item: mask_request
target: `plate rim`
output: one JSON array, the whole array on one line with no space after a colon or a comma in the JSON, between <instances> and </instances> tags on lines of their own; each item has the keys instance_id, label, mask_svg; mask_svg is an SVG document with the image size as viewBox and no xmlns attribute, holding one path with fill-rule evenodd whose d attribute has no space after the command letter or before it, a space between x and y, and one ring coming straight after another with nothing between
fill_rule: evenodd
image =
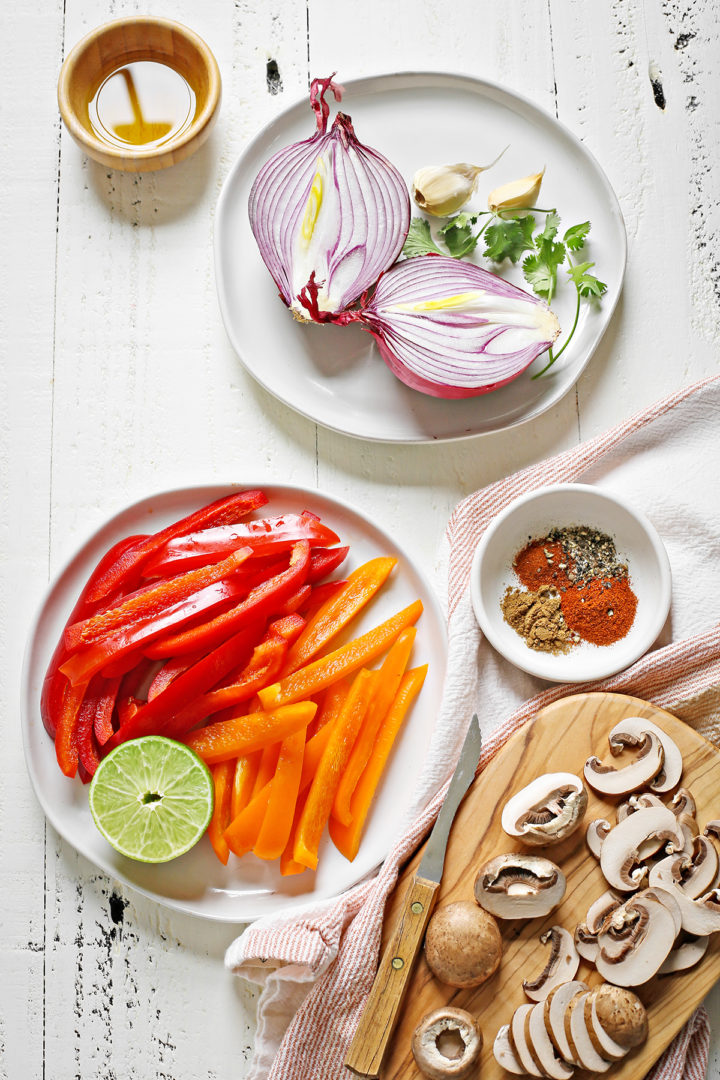
<instances>
[{"instance_id":1,"label":"plate rim","mask_svg":"<svg viewBox=\"0 0 720 1080\"><path fill-rule=\"evenodd\" d=\"M216 290L223 326L234 352L248 375L276 400L318 426L362 442L396 445L421 445L462 442L472 439L489 437L527 424L545 414L569 393L589 364L611 323L623 290L627 267L627 229L619 200L605 171L592 151L565 123L547 109L524 94L502 83L465 72L450 72L439 69L423 68L393 72L381 71L343 79L344 91L368 91L374 83L384 80L394 82L409 79L428 81L442 79L458 83L474 84L474 92L487 94L489 90L520 103L527 109L536 111L544 120L557 128L584 156L601 181L613 217L618 225L621 244L621 269L616 291L602 325L594 333L585 358L565 390L556 397L550 393L534 414L499 424L488 431L465 432L449 435L384 436L361 434L319 419L270 387L247 363L231 327L221 262L221 232L230 190L244 163L270 128L278 124L307 100L307 92L297 96L258 130L249 140L231 166L223 182L215 206L213 230L213 259Z\"/></svg>"},{"instance_id":2,"label":"plate rim","mask_svg":"<svg viewBox=\"0 0 720 1080\"><path fill-rule=\"evenodd\" d=\"M34 609L25 640L20 677L20 724L25 765L34 795L48 822L66 844L104 874L159 905L192 917L227 925L251 923L262 917L276 917L286 911L294 914L317 903L330 901L339 896L340 892L308 893L301 902L288 906L282 902L272 911L253 911L237 914L198 910L195 901L163 896L127 878L120 868L81 849L69 838L53 805L46 797L35 769L30 743L30 729L34 696L31 680L32 656L37 636L49 601L85 550L98 540L100 535L124 515L149 502L215 489L222 489L228 494L238 490L265 490L272 501L272 491L291 491L300 496L319 496L371 526L390 541L393 547L400 550L408 564L424 584L430 604L423 603L424 611L432 610L433 620L441 630L443 679L446 673L448 652L447 626L439 596L429 574L382 525L378 525L359 507L345 499L320 489L291 483L216 480L160 489L124 503L74 545L70 554L50 579ZM361 873L343 888L342 893L353 888L375 872L389 853L393 837L388 833L387 848L379 861ZM38 712L37 723L43 726Z\"/></svg>"}]
</instances>

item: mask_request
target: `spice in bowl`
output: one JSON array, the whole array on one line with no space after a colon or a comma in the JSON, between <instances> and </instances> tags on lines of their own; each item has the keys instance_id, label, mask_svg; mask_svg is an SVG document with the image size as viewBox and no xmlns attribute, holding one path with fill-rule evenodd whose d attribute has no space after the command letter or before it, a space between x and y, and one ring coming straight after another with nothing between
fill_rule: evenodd
<instances>
[{"instance_id":1,"label":"spice in bowl","mask_svg":"<svg viewBox=\"0 0 720 1080\"><path fill-rule=\"evenodd\" d=\"M525 547L515 555L513 569L523 588L508 586L501 602L504 619L525 641L529 648L557 655L568 652L582 641L598 646L610 645L624 638L633 624L637 608L637 598L630 585L628 567L620 558L612 537L584 524L550 530L544 537L530 537Z\"/></svg>"}]
</instances>

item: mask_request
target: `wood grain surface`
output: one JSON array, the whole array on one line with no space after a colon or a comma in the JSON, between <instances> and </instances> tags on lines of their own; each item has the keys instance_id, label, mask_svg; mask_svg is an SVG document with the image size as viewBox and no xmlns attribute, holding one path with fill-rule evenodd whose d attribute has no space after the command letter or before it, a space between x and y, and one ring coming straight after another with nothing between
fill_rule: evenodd
<instances>
[{"instance_id":1,"label":"wood grain surface","mask_svg":"<svg viewBox=\"0 0 720 1080\"><path fill-rule=\"evenodd\" d=\"M589 754L609 760L607 735L615 723L627 716L641 716L654 720L674 739L684 756L683 786L690 787L696 799L700 826L718 814L720 785L720 751L671 714L630 696L598 693L572 696L547 707L512 737L475 782L458 813L450 837L436 911L446 903L473 898L474 877L482 864L497 854L524 849L503 832L500 823L502 809L509 797L543 772L570 771L580 775ZM507 1080L508 1074L496 1063L491 1050L499 1026L509 1022L516 1007L527 1002L521 983L542 971L547 959L547 949L539 943L539 935L557 923L573 932L591 904L607 887L597 861L586 847L584 826L566 840L551 847L526 849L548 857L559 865L567 877L567 890L562 904L547 917L528 921L500 921L504 951L498 974L481 987L470 990L455 990L434 979L421 953L408 988L406 1002L382 1076L388 1080L408 1080L419 1076L410 1048L413 1031L425 1014L448 1003L478 1015L484 1038L481 1062L475 1074L486 1080ZM703 962L689 972L654 979L636 990L649 1011L649 1036L647 1043L604 1074L613 1080L641 1080L720 976L720 935L714 935ZM396 913L422 850L406 869L396 889L386 919L386 936L393 932ZM590 791L585 823L602 816L615 823L615 803ZM577 978L592 984L602 981L592 966L582 960Z\"/></svg>"}]
</instances>

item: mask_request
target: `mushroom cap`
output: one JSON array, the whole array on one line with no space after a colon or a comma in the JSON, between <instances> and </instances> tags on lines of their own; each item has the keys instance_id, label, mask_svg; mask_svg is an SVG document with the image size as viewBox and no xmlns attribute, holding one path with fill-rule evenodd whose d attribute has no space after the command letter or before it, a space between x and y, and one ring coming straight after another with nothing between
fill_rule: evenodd
<instances>
[{"instance_id":1,"label":"mushroom cap","mask_svg":"<svg viewBox=\"0 0 720 1080\"><path fill-rule=\"evenodd\" d=\"M435 1010L424 1017L414 1032L411 1045L416 1064L422 1073L430 1080L445 1080L449 1078L464 1080L473 1070L482 1049L483 1039L478 1023L470 1013L462 1009L446 1006Z\"/></svg>"},{"instance_id":2,"label":"mushroom cap","mask_svg":"<svg viewBox=\"0 0 720 1080\"><path fill-rule=\"evenodd\" d=\"M548 773L540 776L518 792L508 801L503 809L501 821L502 828L508 835L519 838L528 846L544 846L556 843L568 837L580 825L586 809L588 799L587 792L580 778L570 773Z\"/></svg>"},{"instance_id":3,"label":"mushroom cap","mask_svg":"<svg viewBox=\"0 0 720 1080\"><path fill-rule=\"evenodd\" d=\"M648 732L655 733L662 745L664 758L661 770L647 785L654 791L661 793L669 792L679 784L682 774L683 763L681 753L674 740L655 723L645 718L637 717L629 717L615 724L609 735L611 752L619 753L624 745L623 736L639 737Z\"/></svg>"},{"instance_id":4,"label":"mushroom cap","mask_svg":"<svg viewBox=\"0 0 720 1080\"><path fill-rule=\"evenodd\" d=\"M484 864L477 873L475 884L475 896L478 904L497 917L505 919L532 918L546 915L562 901L566 886L565 876L557 865L544 857L522 853L512 853L498 856Z\"/></svg>"},{"instance_id":5,"label":"mushroom cap","mask_svg":"<svg viewBox=\"0 0 720 1080\"><path fill-rule=\"evenodd\" d=\"M491 977L499 966L502 955L502 941L498 926L493 916L471 901L460 901L438 908L433 914L428 925L425 941L425 954L428 965L437 979L446 984L458 987L471 987L479 985Z\"/></svg>"},{"instance_id":6,"label":"mushroom cap","mask_svg":"<svg viewBox=\"0 0 720 1080\"><path fill-rule=\"evenodd\" d=\"M642 1002L631 990L605 983L592 992L596 1017L603 1029L612 1040L620 1046L629 1050L642 1044L646 1041L648 1033L648 1019L646 1010Z\"/></svg>"}]
</instances>

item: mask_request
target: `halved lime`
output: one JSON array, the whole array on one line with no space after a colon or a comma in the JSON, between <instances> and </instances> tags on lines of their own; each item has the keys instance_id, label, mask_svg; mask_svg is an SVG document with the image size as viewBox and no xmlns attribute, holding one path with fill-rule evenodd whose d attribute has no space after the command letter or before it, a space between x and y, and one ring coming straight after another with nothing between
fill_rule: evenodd
<instances>
[{"instance_id":1,"label":"halved lime","mask_svg":"<svg viewBox=\"0 0 720 1080\"><path fill-rule=\"evenodd\" d=\"M214 788L211 773L203 761L185 745L161 736L146 736L120 745L101 761L90 786L89 805L98 829L118 852L135 860L151 863L167 862L185 853L202 837L212 816L214 801Z\"/></svg>"}]
</instances>

